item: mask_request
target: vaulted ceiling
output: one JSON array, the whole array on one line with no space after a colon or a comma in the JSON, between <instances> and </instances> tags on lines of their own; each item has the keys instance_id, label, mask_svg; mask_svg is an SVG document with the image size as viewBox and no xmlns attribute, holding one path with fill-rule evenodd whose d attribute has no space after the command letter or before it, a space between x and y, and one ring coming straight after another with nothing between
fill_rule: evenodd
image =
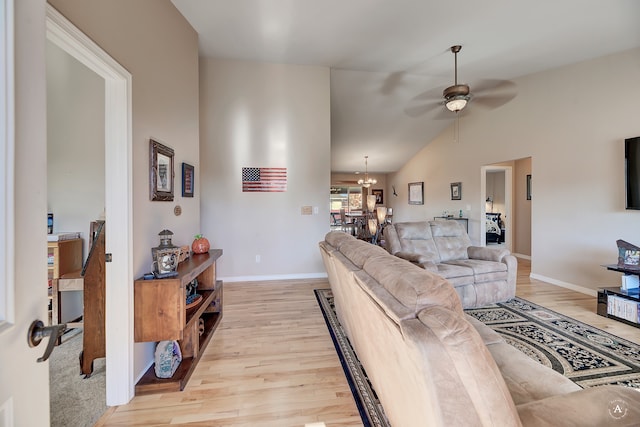
<instances>
[{"instance_id":1,"label":"vaulted ceiling","mask_svg":"<svg viewBox=\"0 0 640 427\"><path fill-rule=\"evenodd\" d=\"M395 171L454 121L455 114L446 110L441 103L442 90L454 82L454 57L448 48L456 44L464 46L458 56L458 81L470 84L473 97L463 114L473 114L473 108L498 108L518 93L511 79L640 46L640 0L541 0L528 2L508 0L392 0L171 0L199 34L200 55L205 57L322 66L331 68L331 132L332 172L351 172L363 170L364 156L369 155L369 170L382 173Z\"/></svg>"}]
</instances>

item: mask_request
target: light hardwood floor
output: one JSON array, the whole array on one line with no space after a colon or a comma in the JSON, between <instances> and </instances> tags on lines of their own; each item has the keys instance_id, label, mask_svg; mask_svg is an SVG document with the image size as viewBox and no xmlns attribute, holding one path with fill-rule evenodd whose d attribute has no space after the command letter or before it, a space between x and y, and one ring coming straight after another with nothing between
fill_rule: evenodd
<instances>
[{"instance_id":1,"label":"light hardwood floor","mask_svg":"<svg viewBox=\"0 0 640 427\"><path fill-rule=\"evenodd\" d=\"M312 289L330 287L326 280L229 283L224 288L224 317L184 391L135 397L129 404L109 409L97 426L159 426L187 424L191 426L303 426L307 423L324 422L328 426L362 426L361 420ZM523 298L640 344L640 330L595 314L596 301L594 297L530 279L530 261L519 259L517 295Z\"/></svg>"}]
</instances>

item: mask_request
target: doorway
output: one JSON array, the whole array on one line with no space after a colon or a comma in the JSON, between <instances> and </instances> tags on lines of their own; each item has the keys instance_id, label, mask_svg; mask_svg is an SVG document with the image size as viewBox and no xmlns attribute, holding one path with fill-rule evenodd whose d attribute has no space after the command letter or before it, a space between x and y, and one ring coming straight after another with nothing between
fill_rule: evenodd
<instances>
[{"instance_id":1,"label":"doorway","mask_svg":"<svg viewBox=\"0 0 640 427\"><path fill-rule=\"evenodd\" d=\"M132 230L132 123L131 74L51 6L47 3L47 40L57 46L104 80L104 210L109 229L105 244L106 252L112 255L112 261L106 264L106 331L118 331L106 334L106 405L113 406L128 403L133 396L133 299Z\"/></svg>"},{"instance_id":2,"label":"doorway","mask_svg":"<svg viewBox=\"0 0 640 427\"><path fill-rule=\"evenodd\" d=\"M530 188L532 165L532 157L526 157L513 160L485 166L481 168L481 219L481 241L483 245L487 244L487 221L485 220L487 212L501 213L505 227L504 246L517 256L526 259L531 259L531 227L532 205ZM500 192L504 191L504 204L502 200L502 196L495 193L496 189ZM502 181L501 173L504 173L504 185Z\"/></svg>"},{"instance_id":3,"label":"doorway","mask_svg":"<svg viewBox=\"0 0 640 427\"><path fill-rule=\"evenodd\" d=\"M482 200L480 204L481 208L481 245L495 244L503 246L507 249L511 251L513 238L512 203L512 166L489 165L481 167L481 190Z\"/></svg>"},{"instance_id":4,"label":"doorway","mask_svg":"<svg viewBox=\"0 0 640 427\"><path fill-rule=\"evenodd\" d=\"M46 41L47 129L47 206L51 221L49 243L51 255L50 266L50 308L51 324L65 323L69 327L51 356L49 364L51 426L74 426L80 420L95 423L106 409L105 359L95 360L94 370L88 379L78 374L78 357L83 348L84 333L91 334L91 330L84 331L84 324L78 324L78 320L92 315L84 311L84 292L80 290L67 290L58 293L58 278L79 270L86 262L91 244L91 222L104 217L105 175L105 80L50 41ZM59 237L70 237L77 235L82 239L55 241Z\"/></svg>"}]
</instances>

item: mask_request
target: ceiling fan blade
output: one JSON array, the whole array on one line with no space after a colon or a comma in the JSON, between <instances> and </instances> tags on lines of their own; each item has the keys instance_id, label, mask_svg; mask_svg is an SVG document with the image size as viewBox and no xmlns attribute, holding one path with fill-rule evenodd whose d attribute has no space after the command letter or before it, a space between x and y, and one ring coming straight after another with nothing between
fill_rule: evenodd
<instances>
[{"instance_id":1,"label":"ceiling fan blade","mask_svg":"<svg viewBox=\"0 0 640 427\"><path fill-rule=\"evenodd\" d=\"M404 111L408 116L413 117L420 117L432 112L436 111L444 107L441 102L429 102L418 104L411 106L405 108Z\"/></svg>"},{"instance_id":2,"label":"ceiling fan blade","mask_svg":"<svg viewBox=\"0 0 640 427\"><path fill-rule=\"evenodd\" d=\"M472 92L473 96L472 103L488 109L495 109L511 101L517 94L517 88L516 84L510 81L502 80L483 80L473 87Z\"/></svg>"},{"instance_id":3,"label":"ceiling fan blade","mask_svg":"<svg viewBox=\"0 0 640 427\"><path fill-rule=\"evenodd\" d=\"M491 79L481 79L472 83L475 83L471 86L474 93L478 94L503 92L508 92L510 93L516 91L516 84L511 81L507 80Z\"/></svg>"},{"instance_id":4,"label":"ceiling fan blade","mask_svg":"<svg viewBox=\"0 0 640 427\"><path fill-rule=\"evenodd\" d=\"M407 115L411 117L419 117L444 107L442 95L442 90L438 88L434 88L423 92L415 96L409 101L407 106L404 110Z\"/></svg>"},{"instance_id":5,"label":"ceiling fan blade","mask_svg":"<svg viewBox=\"0 0 640 427\"><path fill-rule=\"evenodd\" d=\"M511 96L480 96L472 99L473 105L477 105L487 109L494 109L500 107L505 104L511 101L515 96L515 95Z\"/></svg>"}]
</instances>

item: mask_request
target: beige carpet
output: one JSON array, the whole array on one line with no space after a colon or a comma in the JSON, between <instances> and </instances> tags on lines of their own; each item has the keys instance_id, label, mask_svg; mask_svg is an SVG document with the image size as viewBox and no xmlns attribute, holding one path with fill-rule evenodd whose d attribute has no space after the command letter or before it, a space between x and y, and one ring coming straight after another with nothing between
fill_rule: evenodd
<instances>
[{"instance_id":1,"label":"beige carpet","mask_svg":"<svg viewBox=\"0 0 640 427\"><path fill-rule=\"evenodd\" d=\"M55 348L50 358L50 418L52 427L82 427L93 426L107 409L105 388L106 376L104 358L94 360L94 371L90 378L86 379L80 373L79 355L82 349L82 329L75 329L64 335L62 344Z\"/></svg>"}]
</instances>

